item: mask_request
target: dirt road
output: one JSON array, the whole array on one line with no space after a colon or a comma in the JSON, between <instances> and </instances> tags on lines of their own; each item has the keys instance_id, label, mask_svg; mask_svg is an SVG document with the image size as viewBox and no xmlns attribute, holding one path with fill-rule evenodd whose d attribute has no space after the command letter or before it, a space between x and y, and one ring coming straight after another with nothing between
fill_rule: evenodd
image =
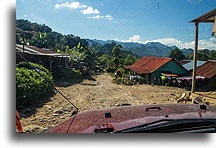
<instances>
[{"instance_id":1,"label":"dirt road","mask_svg":"<svg viewBox=\"0 0 216 148\"><path fill-rule=\"evenodd\" d=\"M121 84L116 84L112 82L113 78L107 74L95 75L92 80L85 80L81 83L66 87L58 87L58 89L74 103L79 108L80 112L86 111L87 110L104 108L118 106L122 104L128 104L135 105L148 104L171 103L176 103L176 99L180 97L182 93L186 93L186 90L180 88L174 87L159 86L143 85L136 85L128 86ZM38 108L36 113L29 117L20 119L25 131L28 130L32 132L39 132L45 128L50 128L69 117L74 109L70 104L59 95L61 94L57 94L52 97L50 102L48 102L40 108Z\"/></svg>"}]
</instances>

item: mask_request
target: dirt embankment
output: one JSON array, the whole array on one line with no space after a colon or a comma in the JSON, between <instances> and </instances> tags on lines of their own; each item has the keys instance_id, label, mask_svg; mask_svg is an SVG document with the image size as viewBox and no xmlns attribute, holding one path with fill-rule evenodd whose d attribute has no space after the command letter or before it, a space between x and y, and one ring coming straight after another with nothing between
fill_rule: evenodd
<instances>
[{"instance_id":1,"label":"dirt embankment","mask_svg":"<svg viewBox=\"0 0 216 148\"><path fill-rule=\"evenodd\" d=\"M87 110L105 108L117 106L124 104L138 105L147 104L172 103L176 103L176 100L184 93L189 93L184 89L173 87L145 85L136 85L128 86L120 84L116 84L112 82L113 78L107 74L95 75L92 80L85 80L81 83L66 87L56 87L66 96L78 107L80 112L86 111ZM58 93L52 97L50 102L48 102L43 106L37 109L36 113L29 117L20 119L23 127L25 131L28 130L32 132L39 132L44 129L53 127L70 116L75 109L65 100Z\"/></svg>"}]
</instances>

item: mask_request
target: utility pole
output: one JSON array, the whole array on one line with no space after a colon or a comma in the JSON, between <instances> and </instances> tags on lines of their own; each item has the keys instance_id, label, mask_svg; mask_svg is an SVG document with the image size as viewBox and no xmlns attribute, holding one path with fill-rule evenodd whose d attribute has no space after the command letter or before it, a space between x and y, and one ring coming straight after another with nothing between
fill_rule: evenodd
<instances>
[{"instance_id":1,"label":"utility pole","mask_svg":"<svg viewBox=\"0 0 216 148\"><path fill-rule=\"evenodd\" d=\"M194 61L193 66L193 71L192 82L192 86L191 93L194 93L196 89L195 87L196 83L196 73L197 61L197 57L198 43L198 24L200 23L196 22L195 23L195 43L194 50L194 54L193 63Z\"/></svg>"}]
</instances>

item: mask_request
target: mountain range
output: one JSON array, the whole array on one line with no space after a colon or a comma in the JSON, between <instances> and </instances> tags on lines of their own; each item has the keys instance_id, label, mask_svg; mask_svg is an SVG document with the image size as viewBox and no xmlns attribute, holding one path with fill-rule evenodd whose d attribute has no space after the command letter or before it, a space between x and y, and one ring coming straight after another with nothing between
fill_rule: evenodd
<instances>
[{"instance_id":1,"label":"mountain range","mask_svg":"<svg viewBox=\"0 0 216 148\"><path fill-rule=\"evenodd\" d=\"M167 57L170 52L175 48L177 48L177 46L168 46L163 44L159 42L149 42L145 44L141 43L131 42L120 42L113 40L106 40L108 41L93 39L86 39L87 43L88 41L89 45L91 45L95 43L102 45L113 42L117 44L121 44L123 48L121 49L124 50L129 50L133 53L141 57L148 56L165 57ZM185 49L181 49L184 54L187 55L193 53L193 49L189 48L190 49L183 48Z\"/></svg>"}]
</instances>

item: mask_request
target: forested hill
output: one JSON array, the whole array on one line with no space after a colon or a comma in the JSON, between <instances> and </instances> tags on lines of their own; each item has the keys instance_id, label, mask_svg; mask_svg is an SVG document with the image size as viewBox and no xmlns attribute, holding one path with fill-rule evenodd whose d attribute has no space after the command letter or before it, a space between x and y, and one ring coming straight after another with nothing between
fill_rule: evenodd
<instances>
[{"instance_id":1,"label":"forested hill","mask_svg":"<svg viewBox=\"0 0 216 148\"><path fill-rule=\"evenodd\" d=\"M53 31L52 30L52 29L44 24L43 25L35 23L33 23L29 22L31 21L19 19L21 20L16 20L16 29L20 29L26 31L33 31L38 32L38 34L25 34L25 36L22 34L17 33L16 36L16 43L19 44L24 41L30 45L36 46L40 48L48 48L54 50L65 50L67 45L70 49L78 45L79 41L82 47L86 47L88 46L88 42L84 39L82 39L79 37L72 34L64 35L60 33ZM45 34L44 34L42 38L41 38L39 33L47 33Z\"/></svg>"},{"instance_id":2,"label":"forested hill","mask_svg":"<svg viewBox=\"0 0 216 148\"><path fill-rule=\"evenodd\" d=\"M48 48L56 51L59 50L64 51L68 48L71 49L75 47L80 43L80 46L83 47L83 50L89 50L93 51L97 54L98 58L104 54L111 56L111 52L114 46L118 44L122 44L122 54L125 59L130 53L136 59L141 57L148 56L164 57L168 57L172 50L176 48L176 46L167 46L162 44L158 42L151 42L144 44L139 43L123 42L119 42L112 40L105 41L101 40L82 39L78 36L71 34L64 35L60 33L54 31L49 27L44 24L43 25L31 22L27 20L18 19L20 20L16 20L16 29L19 30L30 31L39 32L35 34L25 34L25 35L18 33L16 35L16 43L19 44L23 43L31 45L36 46L40 48ZM215 50L210 50L207 49L203 50L198 50L198 60L206 60L211 59L215 60L216 56L214 55L216 54ZM181 49L181 50L187 59L193 59L193 49ZM41 33L44 35L41 38Z\"/></svg>"},{"instance_id":3,"label":"forested hill","mask_svg":"<svg viewBox=\"0 0 216 148\"><path fill-rule=\"evenodd\" d=\"M79 37L72 34L64 35L60 33L54 31L49 27L44 24L43 25L20 19L21 20L16 20L16 28L19 29L26 31L33 31L41 33L45 33L46 31L46 36L42 38L41 39L39 34L34 35L32 34L26 34L25 37L25 42L29 44L30 45L36 46L40 48L48 48L56 51L59 50L65 50L67 46L71 49L76 46L77 46L80 41L81 47L89 47L93 49L101 52L105 52L107 54L111 54L111 51L115 44L121 44L123 48L121 49L123 50L127 53L141 57L146 56L164 56L164 57L168 56L168 55L172 49L171 47L164 45L160 43L153 42L145 44L135 43L117 42L113 40L106 41L98 40L82 39ZM17 34L16 37L16 43L21 44L22 41L23 43L23 35L21 34Z\"/></svg>"},{"instance_id":4,"label":"forested hill","mask_svg":"<svg viewBox=\"0 0 216 148\"><path fill-rule=\"evenodd\" d=\"M31 23L30 21L26 20L16 20L16 28L18 32L16 34L16 42L17 44L21 44L23 43L28 45L35 46L41 48L47 48L69 55L72 60L77 62L82 61L89 64L90 68L94 68L96 66L101 66L105 68L111 66L115 64L115 62L121 65L125 64L126 65L130 65L134 63L139 57L135 54L130 51L126 50L119 50L119 57L116 59L112 50L116 47L120 47L121 49L121 46L113 42L102 45L89 45L89 44L86 40L72 34L64 35L60 33L54 31L49 27L45 25L41 25L36 23ZM23 31L21 30L26 31L33 32L33 34L29 33L26 34L20 33L18 33Z\"/></svg>"},{"instance_id":5,"label":"forested hill","mask_svg":"<svg viewBox=\"0 0 216 148\"><path fill-rule=\"evenodd\" d=\"M172 50L175 48L177 48L176 46L172 46L170 47L166 45L162 44L158 42L150 42L145 44L133 42L119 42L112 40L105 41L101 40L95 40L97 39L92 40L90 39L86 39L90 45L99 44L99 45L103 45L108 43L112 43L113 42L117 44L121 44L123 48L121 49L125 50L129 50L131 51L135 54L141 57L148 56L165 57L167 57L171 51ZM183 49L182 51L185 55L189 55L189 54L193 53L193 49Z\"/></svg>"}]
</instances>

